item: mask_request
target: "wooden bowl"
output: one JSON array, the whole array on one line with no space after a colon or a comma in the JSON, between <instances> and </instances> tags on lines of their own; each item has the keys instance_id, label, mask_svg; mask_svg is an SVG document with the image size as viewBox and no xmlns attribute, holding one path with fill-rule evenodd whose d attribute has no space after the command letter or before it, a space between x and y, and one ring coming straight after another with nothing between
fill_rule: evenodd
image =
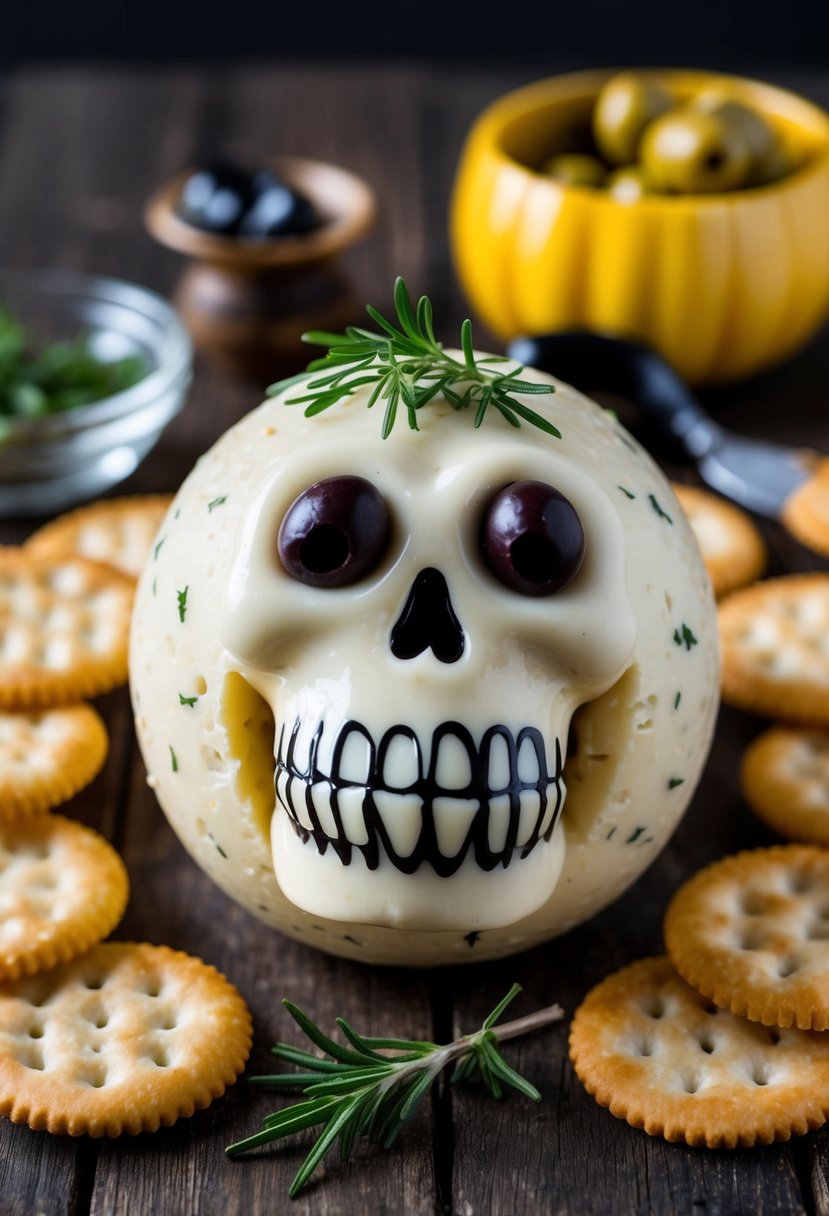
<instances>
[{"instance_id":1,"label":"wooden bowl","mask_svg":"<svg viewBox=\"0 0 829 1216\"><path fill-rule=\"evenodd\" d=\"M159 188L145 208L145 225L155 240L191 259L175 290L175 302L198 346L252 377L283 375L308 362L308 348L301 343L301 334L311 328L340 330L360 313L346 279L336 262L337 257L368 232L377 218L375 193L364 180L341 167L303 157L269 156L261 167L271 168L280 180L307 196L323 222L309 233L260 239L213 234L186 222L177 212L183 185L194 169L185 169Z\"/></svg>"},{"instance_id":2,"label":"wooden bowl","mask_svg":"<svg viewBox=\"0 0 829 1216\"><path fill-rule=\"evenodd\" d=\"M462 286L485 323L501 338L583 327L647 341L654 346L692 383L722 382L746 376L788 357L813 334L829 310L829 116L817 106L785 90L750 80L699 71L652 71L681 100L716 84L760 111L782 135L795 156L796 169L773 184L719 194L647 197L625 204L604 191L564 185L533 169L558 137L563 149L569 133L587 124L598 92L612 71L583 72L539 81L498 99L474 122L460 160L452 204L452 247Z\"/></svg>"}]
</instances>

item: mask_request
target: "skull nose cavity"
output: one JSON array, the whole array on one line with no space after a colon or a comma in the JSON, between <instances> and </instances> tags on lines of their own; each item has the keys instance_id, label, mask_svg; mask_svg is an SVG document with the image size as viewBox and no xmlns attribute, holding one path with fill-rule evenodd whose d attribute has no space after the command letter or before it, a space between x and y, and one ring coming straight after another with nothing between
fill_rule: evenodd
<instances>
[{"instance_id":1,"label":"skull nose cavity","mask_svg":"<svg viewBox=\"0 0 829 1216\"><path fill-rule=\"evenodd\" d=\"M427 649L431 649L436 658L443 663L453 663L461 658L464 648L464 632L452 606L447 584L443 575L435 568L425 568L416 577L402 612L391 632L391 650L395 657L404 660L413 659Z\"/></svg>"}]
</instances>

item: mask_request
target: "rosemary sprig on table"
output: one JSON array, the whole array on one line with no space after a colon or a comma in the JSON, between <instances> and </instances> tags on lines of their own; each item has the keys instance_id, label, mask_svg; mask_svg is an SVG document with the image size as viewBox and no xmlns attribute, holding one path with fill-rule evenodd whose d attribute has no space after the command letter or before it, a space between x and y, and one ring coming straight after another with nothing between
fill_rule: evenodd
<instances>
[{"instance_id":1,"label":"rosemary sprig on table","mask_svg":"<svg viewBox=\"0 0 829 1216\"><path fill-rule=\"evenodd\" d=\"M498 1043L533 1031L563 1018L563 1011L557 1004L498 1027L494 1025L521 990L516 983L483 1022L480 1030L443 1046L431 1042L359 1035L342 1017L336 1021L351 1046L342 1045L326 1036L303 1011L288 1000L282 1002L308 1038L330 1058L326 1059L303 1049L281 1042L272 1047L273 1054L305 1070L297 1073L252 1077L249 1083L279 1089L301 1089L306 1099L265 1117L263 1130L227 1147L229 1157L313 1126L325 1125L293 1181L289 1193L292 1198L298 1194L335 1141L339 1140L342 1160L347 1158L360 1137L370 1137L389 1149L406 1121L411 1118L441 1070L454 1063L453 1081L480 1081L496 1099L502 1097L504 1084L538 1102L540 1093L506 1063L498 1049Z\"/></svg>"},{"instance_id":2,"label":"rosemary sprig on table","mask_svg":"<svg viewBox=\"0 0 829 1216\"><path fill-rule=\"evenodd\" d=\"M386 439L394 427L400 404L404 405L410 429L419 430L417 412L440 394L456 411L475 405L474 427L480 427L490 406L517 428L523 420L556 438L562 437L556 426L515 398L513 394L552 394L554 386L518 379L525 368L504 357L484 355L476 359L472 341L470 319L461 326L461 360L448 355L434 335L431 301L424 294L414 309L406 284L399 276L395 283L394 300L399 328L369 305L366 312L383 332L377 333L351 326L342 334L313 331L303 335L304 341L329 348L326 355L310 363L306 371L325 373L307 380L305 373L272 386L268 391L271 396L293 383L303 382L304 392L288 399L285 404L305 404L305 416L317 415L351 395L361 386L374 385L367 404L369 408L382 399L386 402L381 435ZM500 371L491 365L510 363L510 371Z\"/></svg>"}]
</instances>

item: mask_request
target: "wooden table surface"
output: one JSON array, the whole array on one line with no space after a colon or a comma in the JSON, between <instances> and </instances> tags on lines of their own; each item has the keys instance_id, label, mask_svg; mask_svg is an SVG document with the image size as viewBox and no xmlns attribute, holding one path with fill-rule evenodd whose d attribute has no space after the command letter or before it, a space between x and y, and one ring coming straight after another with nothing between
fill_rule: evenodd
<instances>
[{"instance_id":1,"label":"wooden table surface","mask_svg":"<svg viewBox=\"0 0 829 1216\"><path fill-rule=\"evenodd\" d=\"M170 292L181 266L176 256L156 246L141 228L141 207L151 189L181 166L223 152L296 152L344 163L374 183L382 206L377 230L347 259L358 297L385 306L395 273L432 297L441 329L451 335L465 312L448 256L445 217L452 172L465 129L484 103L511 86L550 73L550 64L501 72L408 65L390 68L276 64L227 69L25 71L0 83L0 264L65 266L114 275ZM623 963L661 950L660 919L670 893L693 869L724 853L773 839L750 815L738 793L738 758L760 722L724 709L707 771L686 818L659 860L618 903L564 938L503 962L429 972L370 968L320 955L274 933L228 900L186 856L146 785L124 690L100 700L112 740L104 773L68 807L71 814L104 832L124 856L133 886L128 911L115 936L164 943L204 956L237 984L251 1006L257 1030L250 1071L268 1069L268 1045L294 1031L279 1002L286 994L326 1025L339 1013L364 1031L446 1040L474 1027L514 980L524 985L516 1015L558 1000L570 1013L592 984ZM829 1131L756 1151L705 1152L652 1139L610 1116L586 1095L567 1061L566 1023L507 1047L507 1056L544 1094L538 1106L516 1095L499 1104L472 1090L439 1088L390 1154L366 1146L352 1164L331 1164L296 1201L293 1212L472 1216L547 1213L829 1213ZM288 1183L305 1151L291 1142L230 1163L223 1147L258 1127L273 1098L240 1084L207 1111L157 1134L104 1142L55 1138L4 1123L0 1127L0 1213L254 1213L286 1210ZM829 337L825 334L789 365L747 385L705 396L727 425L756 435L829 448ZM216 436L261 398L262 383L243 383L200 357L188 406L153 454L118 492L172 491ZM774 571L825 567L774 527L766 527ZM829 105L829 75L775 77ZM0 527L0 541L22 540L32 525L8 523Z\"/></svg>"}]
</instances>

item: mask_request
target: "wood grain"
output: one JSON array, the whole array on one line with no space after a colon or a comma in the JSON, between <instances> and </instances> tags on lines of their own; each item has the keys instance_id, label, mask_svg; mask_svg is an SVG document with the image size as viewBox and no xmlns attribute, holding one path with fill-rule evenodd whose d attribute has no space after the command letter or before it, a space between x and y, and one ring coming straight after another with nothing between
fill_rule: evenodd
<instances>
[{"instance_id":1,"label":"wood grain","mask_svg":"<svg viewBox=\"0 0 829 1216\"><path fill-rule=\"evenodd\" d=\"M139 219L147 194L180 166L221 153L285 152L339 161L373 182L380 200L381 223L346 259L358 298L388 305L395 273L432 296L442 329L450 333L467 312L451 271L445 217L454 166L467 124L490 98L545 68L490 72L415 64L389 69L279 63L216 69L30 71L8 80L0 93L0 264L65 265L136 280L170 293L181 263L143 234ZM557 1000L571 1011L593 983L628 960L661 950L661 915L670 894L689 872L722 853L772 840L740 803L736 760L761 724L724 709L705 779L682 826L652 869L613 907L564 938L506 962L432 972L373 969L319 955L269 931L226 899L186 857L145 784L125 691L100 702L113 739L104 773L67 809L111 838L126 859L133 887L129 909L117 936L166 943L207 957L237 984L251 1005L257 1029L251 1072L269 1068L271 1042L296 1036L279 999L289 996L327 1026L340 1013L367 1031L443 1039L472 1029L515 979L524 985L515 1013ZM463 1216L551 1213L829 1213L826 1133L752 1153L706 1153L650 1139L602 1111L584 1092L567 1063L566 1023L505 1048L506 1055L543 1093L540 1105L512 1096L499 1105L474 1092L442 1085L390 1155L368 1147L344 1167L334 1160L290 1210L321 1213L434 1213ZM257 1127L273 1099L240 1083L211 1109L156 1135L103 1143L61 1140L0 1124L0 1213L259 1213L287 1208L286 1189L305 1152L304 1143L275 1147L231 1164L222 1147ZM755 435L829 447L825 389L829 344L825 336L789 365L757 381L706 396L725 424ZM234 378L200 357L189 406L168 430L161 445L118 492L171 490L220 433L259 399L263 385ZM822 565L774 527L765 527L776 571ZM829 75L782 79L829 103ZM20 541L29 528L4 523L0 541Z\"/></svg>"}]
</instances>

